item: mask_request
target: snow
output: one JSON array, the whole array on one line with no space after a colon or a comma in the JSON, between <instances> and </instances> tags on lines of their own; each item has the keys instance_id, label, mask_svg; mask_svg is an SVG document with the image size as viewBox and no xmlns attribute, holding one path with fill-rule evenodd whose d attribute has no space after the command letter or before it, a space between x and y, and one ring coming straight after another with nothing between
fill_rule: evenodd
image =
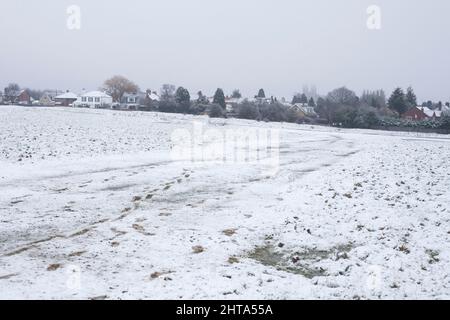
<instances>
[{"instance_id":1,"label":"snow","mask_svg":"<svg viewBox=\"0 0 450 320\"><path fill-rule=\"evenodd\" d=\"M110 96L103 92L99 91L91 91L82 95L82 97L94 97L107 98L111 98Z\"/></svg>"},{"instance_id":2,"label":"snow","mask_svg":"<svg viewBox=\"0 0 450 320\"><path fill-rule=\"evenodd\" d=\"M78 95L74 93L70 92L66 92L66 93L56 96L55 99L77 99L78 97Z\"/></svg>"},{"instance_id":3,"label":"snow","mask_svg":"<svg viewBox=\"0 0 450 320\"><path fill-rule=\"evenodd\" d=\"M450 206L450 138L441 135L359 130L350 130L289 124L269 123L154 113L65 108L27 108L6 106L0 108L0 299L370 299L450 299ZM269 174L263 167L268 163L215 161L193 162L173 157L175 132L190 132L200 124L204 130L203 140L193 142L203 147L212 144L212 137L227 138L227 132L239 132L244 129L275 130L279 135L277 170Z\"/></svg>"},{"instance_id":4,"label":"snow","mask_svg":"<svg viewBox=\"0 0 450 320\"><path fill-rule=\"evenodd\" d=\"M442 113L442 111L440 110L433 110L427 107L421 107L422 111L429 117L431 118L434 117L441 117Z\"/></svg>"},{"instance_id":5,"label":"snow","mask_svg":"<svg viewBox=\"0 0 450 320\"><path fill-rule=\"evenodd\" d=\"M150 99L153 101L160 101L160 97L155 93L153 92L148 95L149 96L149 100Z\"/></svg>"}]
</instances>

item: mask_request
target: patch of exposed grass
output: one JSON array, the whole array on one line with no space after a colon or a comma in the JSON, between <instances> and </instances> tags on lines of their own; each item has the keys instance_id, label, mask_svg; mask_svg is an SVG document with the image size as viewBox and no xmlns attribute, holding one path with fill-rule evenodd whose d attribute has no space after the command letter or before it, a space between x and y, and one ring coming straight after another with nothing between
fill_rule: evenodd
<instances>
[{"instance_id":1,"label":"patch of exposed grass","mask_svg":"<svg viewBox=\"0 0 450 320\"><path fill-rule=\"evenodd\" d=\"M348 252L352 251L352 246L349 244L336 246L326 250L320 250L309 248L302 249L294 252L286 249L278 248L270 244L257 247L248 255L248 257L261 263L264 265L273 267L279 270L300 275L310 279L317 277L326 275L326 270L320 267L315 266L315 264L323 260L334 258L335 259L343 259L348 258Z\"/></svg>"},{"instance_id":2,"label":"patch of exposed grass","mask_svg":"<svg viewBox=\"0 0 450 320\"><path fill-rule=\"evenodd\" d=\"M200 246L194 246L193 248L192 246L193 253L197 254L201 253L205 251L204 247Z\"/></svg>"},{"instance_id":3,"label":"patch of exposed grass","mask_svg":"<svg viewBox=\"0 0 450 320\"><path fill-rule=\"evenodd\" d=\"M52 264L47 267L47 271L55 271L62 267L62 265L60 264Z\"/></svg>"}]
</instances>

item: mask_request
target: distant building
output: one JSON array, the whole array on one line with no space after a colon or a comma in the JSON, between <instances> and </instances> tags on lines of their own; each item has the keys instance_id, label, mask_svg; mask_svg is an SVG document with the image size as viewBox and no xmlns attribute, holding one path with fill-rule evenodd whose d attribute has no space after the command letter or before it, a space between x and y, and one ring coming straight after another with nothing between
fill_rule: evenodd
<instances>
[{"instance_id":1,"label":"distant building","mask_svg":"<svg viewBox=\"0 0 450 320\"><path fill-rule=\"evenodd\" d=\"M19 94L17 98L17 104L22 105L31 105L32 99L30 95L27 90L22 90Z\"/></svg>"},{"instance_id":2,"label":"distant building","mask_svg":"<svg viewBox=\"0 0 450 320\"><path fill-rule=\"evenodd\" d=\"M275 101L273 97L258 97L256 96L252 101L258 104L269 104Z\"/></svg>"},{"instance_id":3,"label":"distant building","mask_svg":"<svg viewBox=\"0 0 450 320\"><path fill-rule=\"evenodd\" d=\"M54 106L55 104L55 102L52 97L49 93L44 93L40 98L38 102L39 105L44 106Z\"/></svg>"},{"instance_id":4,"label":"distant building","mask_svg":"<svg viewBox=\"0 0 450 320\"><path fill-rule=\"evenodd\" d=\"M409 110L402 115L402 118L415 121L420 121L428 119L436 119L440 118L444 115L445 115L447 111L447 107L442 107L434 110L427 107L419 106L418 106Z\"/></svg>"},{"instance_id":5,"label":"distant building","mask_svg":"<svg viewBox=\"0 0 450 320\"><path fill-rule=\"evenodd\" d=\"M143 106L141 106L141 109L146 110L155 110L158 108L160 100L160 97L156 91L147 90L144 98L142 102Z\"/></svg>"},{"instance_id":6,"label":"distant building","mask_svg":"<svg viewBox=\"0 0 450 320\"><path fill-rule=\"evenodd\" d=\"M138 110L139 107L141 102L145 97L146 93L125 93L122 98L120 102L120 108L124 110Z\"/></svg>"},{"instance_id":7,"label":"distant building","mask_svg":"<svg viewBox=\"0 0 450 320\"><path fill-rule=\"evenodd\" d=\"M226 97L225 102L226 106L226 110L227 114L232 116L236 114L238 105L242 103L245 99L243 98L238 98Z\"/></svg>"},{"instance_id":8,"label":"distant building","mask_svg":"<svg viewBox=\"0 0 450 320\"><path fill-rule=\"evenodd\" d=\"M32 100L30 95L27 90L22 90L22 91L19 95L18 99L19 99L18 103L20 104L18 105L31 105L31 100Z\"/></svg>"},{"instance_id":9,"label":"distant building","mask_svg":"<svg viewBox=\"0 0 450 320\"><path fill-rule=\"evenodd\" d=\"M318 116L314 109L314 107L307 105L309 104L301 103L297 103L293 105L290 108L297 112L307 117L316 117Z\"/></svg>"},{"instance_id":10,"label":"distant building","mask_svg":"<svg viewBox=\"0 0 450 320\"><path fill-rule=\"evenodd\" d=\"M442 107L437 109L433 110L427 107L423 107L422 110L428 117L433 119L440 118L442 115Z\"/></svg>"},{"instance_id":11,"label":"distant building","mask_svg":"<svg viewBox=\"0 0 450 320\"><path fill-rule=\"evenodd\" d=\"M3 97L3 102L8 104L27 105L31 105L32 103L32 99L30 95L27 90L16 90L18 91L13 91L5 92L5 94Z\"/></svg>"},{"instance_id":12,"label":"distant building","mask_svg":"<svg viewBox=\"0 0 450 320\"><path fill-rule=\"evenodd\" d=\"M427 114L425 113L422 107L414 107L409 110L402 115L402 118L409 120L418 121L420 121L424 120L428 118Z\"/></svg>"},{"instance_id":13,"label":"distant building","mask_svg":"<svg viewBox=\"0 0 450 320\"><path fill-rule=\"evenodd\" d=\"M442 107L442 116L450 116L450 106L448 105L446 105Z\"/></svg>"},{"instance_id":14,"label":"distant building","mask_svg":"<svg viewBox=\"0 0 450 320\"><path fill-rule=\"evenodd\" d=\"M69 106L76 102L78 99L78 95L72 92L68 91L63 94L54 97L54 100L57 105L65 106Z\"/></svg>"},{"instance_id":15,"label":"distant building","mask_svg":"<svg viewBox=\"0 0 450 320\"><path fill-rule=\"evenodd\" d=\"M158 104L159 104L160 98L156 92L147 89L147 92L131 93L125 93L122 98L119 104L113 104L113 108L117 109L118 108L124 110L148 110L157 108Z\"/></svg>"},{"instance_id":16,"label":"distant building","mask_svg":"<svg viewBox=\"0 0 450 320\"><path fill-rule=\"evenodd\" d=\"M160 98L156 91L153 91L149 90L148 92L147 90L147 97L150 101L155 102L159 102L160 100Z\"/></svg>"},{"instance_id":17,"label":"distant building","mask_svg":"<svg viewBox=\"0 0 450 320\"><path fill-rule=\"evenodd\" d=\"M110 108L112 105L113 101L112 97L103 92L99 91L93 91L80 95L78 98L74 103L74 106L80 107L93 108Z\"/></svg>"}]
</instances>

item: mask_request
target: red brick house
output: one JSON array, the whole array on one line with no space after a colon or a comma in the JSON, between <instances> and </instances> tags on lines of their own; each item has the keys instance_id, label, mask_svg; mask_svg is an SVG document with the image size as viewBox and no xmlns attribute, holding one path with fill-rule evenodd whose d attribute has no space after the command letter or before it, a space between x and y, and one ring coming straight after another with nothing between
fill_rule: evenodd
<instances>
[{"instance_id":1,"label":"red brick house","mask_svg":"<svg viewBox=\"0 0 450 320\"><path fill-rule=\"evenodd\" d=\"M424 111L423 108L415 107L405 112L402 116L402 118L410 120L419 121L424 120L430 118Z\"/></svg>"},{"instance_id":2,"label":"red brick house","mask_svg":"<svg viewBox=\"0 0 450 320\"><path fill-rule=\"evenodd\" d=\"M22 90L19 94L17 98L17 103L20 105L30 105L31 103L31 97L27 91L28 90Z\"/></svg>"}]
</instances>

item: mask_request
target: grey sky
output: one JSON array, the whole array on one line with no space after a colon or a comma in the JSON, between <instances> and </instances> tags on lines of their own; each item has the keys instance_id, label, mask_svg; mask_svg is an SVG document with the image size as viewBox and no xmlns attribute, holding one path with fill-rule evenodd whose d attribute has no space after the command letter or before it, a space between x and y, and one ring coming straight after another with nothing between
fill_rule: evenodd
<instances>
[{"instance_id":1,"label":"grey sky","mask_svg":"<svg viewBox=\"0 0 450 320\"><path fill-rule=\"evenodd\" d=\"M305 84L316 84L320 93L325 93L336 87L345 85L359 93L364 89L382 88L390 92L396 86L414 86L419 99L450 100L450 0L341 0L135 0L70 0L13 0L0 0L0 29L2 36L0 55L0 84L2 88L9 82L18 82L22 87L70 89L75 91L98 88L106 78L115 74L122 74L134 81L143 89L159 89L164 82L187 87L192 95L199 89L210 95L220 86L228 93L236 87L245 95L254 95L260 87L265 88L266 94L289 98ZM382 29L377 31L366 28L366 8L373 4L380 5L382 12ZM67 30L67 7L74 4L81 8L81 30Z\"/></svg>"}]
</instances>

